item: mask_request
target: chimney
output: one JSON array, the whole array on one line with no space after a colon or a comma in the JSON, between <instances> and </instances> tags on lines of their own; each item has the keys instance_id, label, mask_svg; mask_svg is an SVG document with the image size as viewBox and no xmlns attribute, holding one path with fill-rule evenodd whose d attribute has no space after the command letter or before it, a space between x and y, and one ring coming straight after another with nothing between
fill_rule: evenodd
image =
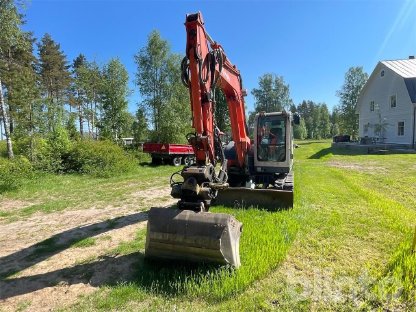
<instances>
[{"instance_id":1,"label":"chimney","mask_svg":"<svg viewBox=\"0 0 416 312\"><path fill-rule=\"evenodd\" d=\"M409 58L410 59L415 59L415 56L414 55L410 55Z\"/></svg>"}]
</instances>

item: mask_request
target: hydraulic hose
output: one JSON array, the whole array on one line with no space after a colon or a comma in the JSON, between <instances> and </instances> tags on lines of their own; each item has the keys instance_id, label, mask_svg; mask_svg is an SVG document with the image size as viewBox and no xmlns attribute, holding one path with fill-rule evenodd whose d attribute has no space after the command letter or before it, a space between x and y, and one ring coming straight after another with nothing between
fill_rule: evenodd
<instances>
[{"instance_id":1,"label":"hydraulic hose","mask_svg":"<svg viewBox=\"0 0 416 312\"><path fill-rule=\"evenodd\" d=\"M189 88L189 60L187 56L185 56L182 61L181 64L181 80L185 87Z\"/></svg>"}]
</instances>

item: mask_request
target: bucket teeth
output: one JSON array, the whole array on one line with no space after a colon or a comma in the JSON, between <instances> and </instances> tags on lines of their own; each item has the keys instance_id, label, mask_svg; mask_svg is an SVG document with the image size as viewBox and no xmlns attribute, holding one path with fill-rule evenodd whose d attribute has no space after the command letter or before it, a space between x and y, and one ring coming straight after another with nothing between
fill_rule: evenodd
<instances>
[{"instance_id":1,"label":"bucket teeth","mask_svg":"<svg viewBox=\"0 0 416 312\"><path fill-rule=\"evenodd\" d=\"M232 216L226 214L218 213L195 212L188 210L183 210L164 208L150 208L147 230L145 254L146 258L155 258L203 262L212 262L224 264L229 264L235 267L240 267L239 246L239 241L242 229L242 224Z\"/></svg>"}]
</instances>

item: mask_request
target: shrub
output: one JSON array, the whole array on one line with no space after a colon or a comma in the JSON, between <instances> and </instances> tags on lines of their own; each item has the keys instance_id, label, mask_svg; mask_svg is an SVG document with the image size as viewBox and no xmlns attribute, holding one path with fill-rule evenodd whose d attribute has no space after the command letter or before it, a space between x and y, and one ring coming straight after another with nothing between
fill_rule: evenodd
<instances>
[{"instance_id":1,"label":"shrub","mask_svg":"<svg viewBox=\"0 0 416 312\"><path fill-rule=\"evenodd\" d=\"M19 156L12 160L0 158L0 193L18 188L21 184L24 178L31 177L32 173L32 167L28 159L22 156Z\"/></svg>"},{"instance_id":2,"label":"shrub","mask_svg":"<svg viewBox=\"0 0 416 312\"><path fill-rule=\"evenodd\" d=\"M7 148L6 141L4 140L2 141L0 141L0 157L7 157Z\"/></svg>"},{"instance_id":3,"label":"shrub","mask_svg":"<svg viewBox=\"0 0 416 312\"><path fill-rule=\"evenodd\" d=\"M62 172L64 168L64 163L71 149L72 144L65 129L61 127L59 127L50 133L46 139L34 136L35 137L22 137L15 141L15 148L18 154L23 155L29 159L35 169L44 171L57 173L58 172Z\"/></svg>"},{"instance_id":4,"label":"shrub","mask_svg":"<svg viewBox=\"0 0 416 312\"><path fill-rule=\"evenodd\" d=\"M109 141L97 141L88 140L77 142L69 153L65 165L66 172L77 172L95 175L101 177L108 177L130 171L134 168L136 163L135 159L126 152L120 147Z\"/></svg>"},{"instance_id":5,"label":"shrub","mask_svg":"<svg viewBox=\"0 0 416 312\"><path fill-rule=\"evenodd\" d=\"M54 131L50 133L47 139L47 146L49 162L50 167L48 171L59 172L64 169L64 162L68 155L72 147L72 142L70 141L68 133L66 129L62 127L57 127Z\"/></svg>"},{"instance_id":6,"label":"shrub","mask_svg":"<svg viewBox=\"0 0 416 312\"><path fill-rule=\"evenodd\" d=\"M29 138L31 137L23 137L15 141L14 146L18 154L24 155L25 157L31 161L33 168L44 171L53 172L53 167L50 159L51 153L47 140L37 137Z\"/></svg>"},{"instance_id":7,"label":"shrub","mask_svg":"<svg viewBox=\"0 0 416 312\"><path fill-rule=\"evenodd\" d=\"M151 162L151 157L149 153L145 153L136 149L137 150L130 150L128 151L130 155L132 155L136 160L137 158L138 163L147 163Z\"/></svg>"}]
</instances>

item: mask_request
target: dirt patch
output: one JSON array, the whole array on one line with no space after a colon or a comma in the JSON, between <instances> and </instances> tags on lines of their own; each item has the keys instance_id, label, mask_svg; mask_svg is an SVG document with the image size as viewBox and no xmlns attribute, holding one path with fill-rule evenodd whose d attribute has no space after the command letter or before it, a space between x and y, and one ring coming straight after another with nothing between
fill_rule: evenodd
<instances>
[{"instance_id":1,"label":"dirt patch","mask_svg":"<svg viewBox=\"0 0 416 312\"><path fill-rule=\"evenodd\" d=\"M143 256L140 252L127 255L116 255L107 253L122 243L134 240L137 230L146 225L147 211L151 206L164 206L172 204L174 200L168 197L169 187L149 189L135 193L119 206L115 207L110 206L102 209L92 208L83 210L67 211L45 214L38 213L26 219L10 223L2 223L0 227L0 310L11 311L19 310L42 311L50 311L74 302L81 295L85 295L95 291L97 287L104 285L127 281L131 279L134 263ZM92 240L92 244L87 247L73 247L74 242L78 242L86 239ZM132 207L133 202L139 203Z\"/></svg>"},{"instance_id":2,"label":"dirt patch","mask_svg":"<svg viewBox=\"0 0 416 312\"><path fill-rule=\"evenodd\" d=\"M37 202L21 201L23 200L14 199L10 199L5 198L1 199L0 200L0 210L5 212L9 212L23 208L29 207L33 205L37 204Z\"/></svg>"},{"instance_id":3,"label":"dirt patch","mask_svg":"<svg viewBox=\"0 0 416 312\"><path fill-rule=\"evenodd\" d=\"M146 203L151 203L152 205L156 205L152 203L155 202L153 201L160 199L166 199L170 197L170 188L162 187L157 187L155 188L147 189L134 192L131 195L132 198L141 200L145 202Z\"/></svg>"},{"instance_id":4,"label":"dirt patch","mask_svg":"<svg viewBox=\"0 0 416 312\"><path fill-rule=\"evenodd\" d=\"M387 168L386 168L374 163L368 163L364 165L365 164L359 163L349 163L333 161L329 161L331 162L328 162L328 165L332 167L351 170L356 171L365 172L372 173L370 172L381 173L387 173Z\"/></svg>"}]
</instances>

